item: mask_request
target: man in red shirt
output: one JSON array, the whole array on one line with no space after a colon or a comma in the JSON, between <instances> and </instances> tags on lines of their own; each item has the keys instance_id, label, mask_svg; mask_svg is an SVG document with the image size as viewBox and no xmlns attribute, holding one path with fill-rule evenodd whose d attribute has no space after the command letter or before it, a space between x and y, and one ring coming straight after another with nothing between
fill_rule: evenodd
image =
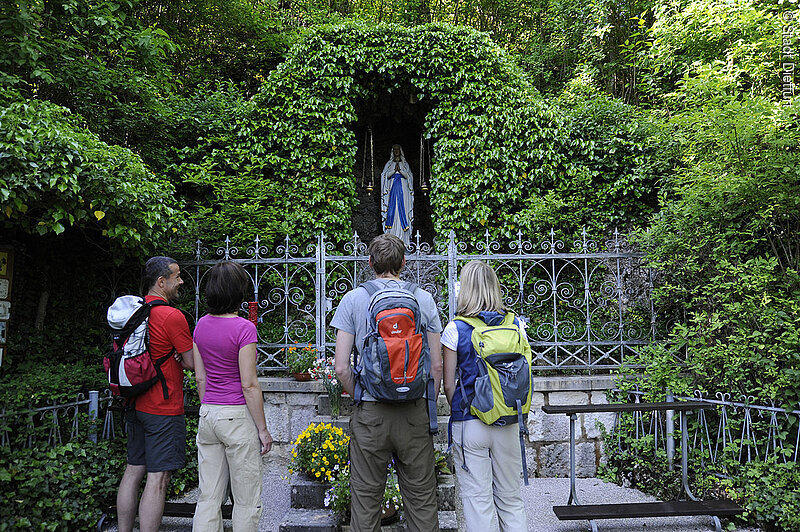
<instances>
[{"instance_id":1,"label":"man in red shirt","mask_svg":"<svg viewBox=\"0 0 800 532\"><path fill-rule=\"evenodd\" d=\"M168 398L164 398L163 385L159 382L137 397L125 413L128 434L127 449L127 466L119 487L117 498L118 523L120 532L132 532L137 511L137 502L139 487L146 474L146 482L138 507L140 532L154 532L159 529L171 472L185 466L185 428L183 386L183 368L193 369L192 338L186 318L180 310L169 306L153 306L149 318L150 354L154 360L174 352L161 366L167 386ZM178 263L169 257L157 256L149 259L145 264L142 280L147 293L144 299L149 302L159 298L169 303L176 299L182 281Z\"/></svg>"}]
</instances>

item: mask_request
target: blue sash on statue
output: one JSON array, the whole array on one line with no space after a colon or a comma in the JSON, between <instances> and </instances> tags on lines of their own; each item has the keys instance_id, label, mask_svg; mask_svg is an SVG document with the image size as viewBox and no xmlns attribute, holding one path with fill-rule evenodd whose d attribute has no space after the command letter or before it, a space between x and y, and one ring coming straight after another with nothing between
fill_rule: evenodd
<instances>
[{"instance_id":1,"label":"blue sash on statue","mask_svg":"<svg viewBox=\"0 0 800 532\"><path fill-rule=\"evenodd\" d=\"M387 216L385 224L385 229L391 229L394 224L394 214L396 209L399 215L399 220L404 231L409 230L409 224L406 216L406 212L404 203L403 182L404 176L399 172L392 175L393 182L390 193L387 211Z\"/></svg>"}]
</instances>

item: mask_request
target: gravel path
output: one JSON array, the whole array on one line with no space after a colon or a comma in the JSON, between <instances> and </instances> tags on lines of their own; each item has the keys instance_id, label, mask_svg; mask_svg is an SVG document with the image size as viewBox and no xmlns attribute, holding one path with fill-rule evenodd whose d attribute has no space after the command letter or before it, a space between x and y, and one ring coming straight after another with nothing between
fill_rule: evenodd
<instances>
[{"instance_id":1,"label":"gravel path","mask_svg":"<svg viewBox=\"0 0 800 532\"><path fill-rule=\"evenodd\" d=\"M569 480L565 478L536 478L530 480L530 485L523 488L528 518L528 532L580 532L589 530L588 521L561 522L556 519L551 506L566 504L569 493ZM263 491L264 510L259 528L259 532L277 532L284 516L290 507L290 489L287 469L281 465L267 464L265 468ZM706 532L714 530L712 518L704 516L694 517L633 519L598 521L599 529L604 532L617 532L641 530L652 532ZM596 479L579 479L577 484L579 500L585 504L597 504L611 502L644 502L657 500L634 489L625 488ZM161 530L168 532L191 532L191 519L164 518ZM737 532L759 532L759 529L737 528ZM115 525L105 529L109 532L117 532ZM226 531L231 530L230 522L226 522ZM197 496L191 493L187 500Z\"/></svg>"}]
</instances>

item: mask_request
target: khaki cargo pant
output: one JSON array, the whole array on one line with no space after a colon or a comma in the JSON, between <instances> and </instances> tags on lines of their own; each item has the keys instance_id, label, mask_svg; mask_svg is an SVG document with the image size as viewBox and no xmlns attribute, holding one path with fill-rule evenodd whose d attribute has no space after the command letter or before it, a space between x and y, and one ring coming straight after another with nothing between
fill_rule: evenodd
<instances>
[{"instance_id":1,"label":"khaki cargo pant","mask_svg":"<svg viewBox=\"0 0 800 532\"><path fill-rule=\"evenodd\" d=\"M350 418L351 524L353 532L376 532L380 530L380 513L389 460L394 456L404 507L404 514L409 530L413 532L439 532L433 441L430 434L426 400L420 399L412 403L392 404L365 401L355 408Z\"/></svg>"},{"instance_id":2,"label":"khaki cargo pant","mask_svg":"<svg viewBox=\"0 0 800 532\"><path fill-rule=\"evenodd\" d=\"M260 452L261 447L256 427L246 405L201 405L199 413L200 417L197 436L199 481L199 496L193 522L193 532L223 532L221 506L226 498L229 479L234 503L232 518L233 532L253 532L257 531L262 509L261 497L262 487L262 462Z\"/></svg>"}]
</instances>

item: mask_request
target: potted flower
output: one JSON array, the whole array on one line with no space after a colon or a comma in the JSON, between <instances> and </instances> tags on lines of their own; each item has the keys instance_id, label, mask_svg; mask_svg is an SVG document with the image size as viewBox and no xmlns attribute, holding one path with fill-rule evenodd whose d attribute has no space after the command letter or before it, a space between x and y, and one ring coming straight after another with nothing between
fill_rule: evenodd
<instances>
[{"instance_id":1,"label":"potted flower","mask_svg":"<svg viewBox=\"0 0 800 532\"><path fill-rule=\"evenodd\" d=\"M311 479L323 482L332 482L341 474L348 462L348 450L349 438L342 429L327 423L316 424L312 423L297 438L292 451L290 472L297 471L306 473Z\"/></svg>"},{"instance_id":2,"label":"potted flower","mask_svg":"<svg viewBox=\"0 0 800 532\"><path fill-rule=\"evenodd\" d=\"M350 487L350 472L348 463L340 474L332 481L331 486L326 493L324 502L326 507L331 509L339 518L343 522L349 521L351 496ZM402 497L400 493L397 476L393 462L390 462L387 472L387 478L383 496L383 502L381 508L381 526L393 523L399 519L399 512L402 507Z\"/></svg>"},{"instance_id":3,"label":"potted flower","mask_svg":"<svg viewBox=\"0 0 800 532\"><path fill-rule=\"evenodd\" d=\"M289 371L297 381L308 381L311 377L309 371L316 359L316 350L310 345L301 348L297 347L289 347L287 350L286 365Z\"/></svg>"}]
</instances>

